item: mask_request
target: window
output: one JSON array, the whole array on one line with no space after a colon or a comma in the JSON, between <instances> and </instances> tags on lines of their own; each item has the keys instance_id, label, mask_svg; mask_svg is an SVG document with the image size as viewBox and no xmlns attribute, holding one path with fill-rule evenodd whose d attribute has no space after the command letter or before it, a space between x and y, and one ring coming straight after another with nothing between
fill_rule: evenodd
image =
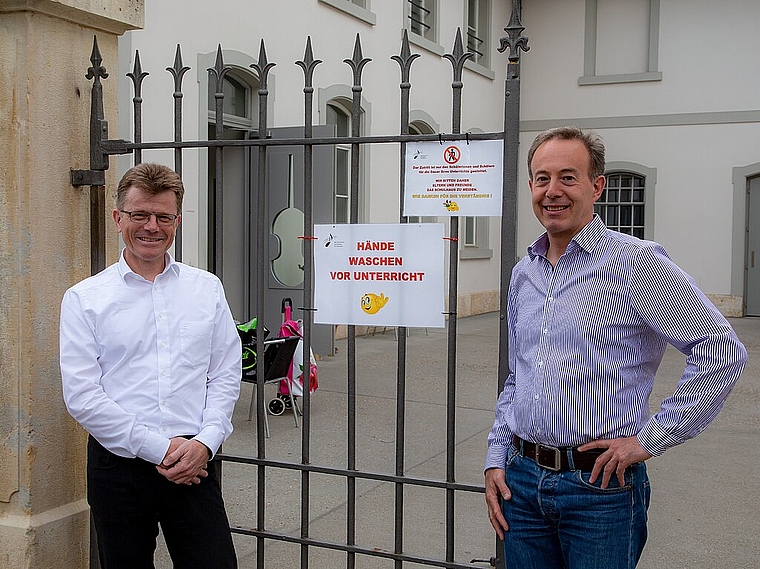
<instances>
[{"instance_id":1,"label":"window","mask_svg":"<svg viewBox=\"0 0 760 569\"><path fill-rule=\"evenodd\" d=\"M404 0L404 17L405 27L409 32L408 36L411 43L439 56L442 56L446 50L438 42L438 33L439 29L438 18L438 8L439 0Z\"/></svg>"},{"instance_id":2,"label":"window","mask_svg":"<svg viewBox=\"0 0 760 569\"><path fill-rule=\"evenodd\" d=\"M222 110L224 117L224 126L227 127L248 130L254 129L254 117L258 119L258 100L253 95L253 86L256 82L255 77L247 72L234 68L222 79L222 92L225 96L222 100ZM208 81L208 122L213 123L216 116L216 80L212 77Z\"/></svg>"},{"instance_id":3,"label":"window","mask_svg":"<svg viewBox=\"0 0 760 569\"><path fill-rule=\"evenodd\" d=\"M584 76L579 79L579 85L649 81L658 81L662 79L662 73L658 71L659 29L660 0L586 0L584 63Z\"/></svg>"},{"instance_id":4,"label":"window","mask_svg":"<svg viewBox=\"0 0 760 569\"><path fill-rule=\"evenodd\" d=\"M321 3L329 6L354 17L370 25L376 25L376 14L371 11L371 0L317 0Z\"/></svg>"},{"instance_id":5,"label":"window","mask_svg":"<svg viewBox=\"0 0 760 569\"><path fill-rule=\"evenodd\" d=\"M617 172L606 175L606 185L600 198L594 206L595 210L610 229L616 230L643 239L645 238L645 177L636 174L627 172Z\"/></svg>"},{"instance_id":6,"label":"window","mask_svg":"<svg viewBox=\"0 0 760 569\"><path fill-rule=\"evenodd\" d=\"M351 145L335 145L335 170L333 200L333 218L335 223L348 223L350 219L350 185L351 163ZM344 108L334 103L327 103L327 124L335 126L335 135L339 137L346 137L351 135L351 118Z\"/></svg>"},{"instance_id":7,"label":"window","mask_svg":"<svg viewBox=\"0 0 760 569\"><path fill-rule=\"evenodd\" d=\"M490 37L490 0L467 0L467 42L466 49L476 55L470 60L480 66L489 67Z\"/></svg>"},{"instance_id":8,"label":"window","mask_svg":"<svg viewBox=\"0 0 760 569\"><path fill-rule=\"evenodd\" d=\"M229 126L234 125L243 128L250 128L254 125L251 117L255 116L252 103L255 98L251 96L251 86L240 79L234 77L234 73L229 73L223 80L222 91L224 95L223 102L224 123ZM208 84L208 106L210 123L214 120L216 109L216 83L213 79Z\"/></svg>"},{"instance_id":9,"label":"window","mask_svg":"<svg viewBox=\"0 0 760 569\"><path fill-rule=\"evenodd\" d=\"M470 216L461 218L460 229L460 259L484 259L493 257L493 252L489 247L489 241L490 221L488 217L477 217Z\"/></svg>"},{"instance_id":10,"label":"window","mask_svg":"<svg viewBox=\"0 0 760 569\"><path fill-rule=\"evenodd\" d=\"M437 0L406 0L407 10L407 15L406 15L408 27L412 34L432 42L437 42Z\"/></svg>"},{"instance_id":11,"label":"window","mask_svg":"<svg viewBox=\"0 0 760 569\"><path fill-rule=\"evenodd\" d=\"M477 238L478 236L477 217L464 217L464 229L463 233L464 245L466 247L478 247L478 242Z\"/></svg>"},{"instance_id":12,"label":"window","mask_svg":"<svg viewBox=\"0 0 760 569\"><path fill-rule=\"evenodd\" d=\"M430 126L428 120L412 120L409 124L409 134L419 135L426 134L434 134L437 130ZM437 217L433 216L422 216L414 215L412 216L406 216L407 222L410 223L432 223L437 221ZM420 114L424 114L419 111L412 111L411 115Z\"/></svg>"}]
</instances>

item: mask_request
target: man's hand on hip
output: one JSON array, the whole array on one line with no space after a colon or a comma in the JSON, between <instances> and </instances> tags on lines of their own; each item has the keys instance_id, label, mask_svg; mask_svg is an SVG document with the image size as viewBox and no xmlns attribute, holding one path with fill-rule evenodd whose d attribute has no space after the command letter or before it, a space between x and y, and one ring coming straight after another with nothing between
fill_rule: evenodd
<instances>
[{"instance_id":1,"label":"man's hand on hip","mask_svg":"<svg viewBox=\"0 0 760 569\"><path fill-rule=\"evenodd\" d=\"M652 457L640 444L636 436L623 438L596 440L578 447L579 451L583 452L594 449L606 449L606 451L597 458L589 482L594 483L601 473L602 477L601 488L606 489L612 476L615 472L620 486L625 486L624 473L628 466L644 461Z\"/></svg>"},{"instance_id":2,"label":"man's hand on hip","mask_svg":"<svg viewBox=\"0 0 760 569\"><path fill-rule=\"evenodd\" d=\"M492 468L485 471L485 500L487 505L489 520L500 539L504 539L504 532L509 530L508 524L503 514L501 503L501 499L508 500L511 498L511 492L508 487L505 480L505 470L498 468Z\"/></svg>"},{"instance_id":3,"label":"man's hand on hip","mask_svg":"<svg viewBox=\"0 0 760 569\"><path fill-rule=\"evenodd\" d=\"M208 476L206 468L209 457L209 453L207 447L197 440L190 440L179 437L171 439L168 451L161 464L157 466L157 470L169 480L178 484L192 485L200 483L201 479Z\"/></svg>"}]
</instances>

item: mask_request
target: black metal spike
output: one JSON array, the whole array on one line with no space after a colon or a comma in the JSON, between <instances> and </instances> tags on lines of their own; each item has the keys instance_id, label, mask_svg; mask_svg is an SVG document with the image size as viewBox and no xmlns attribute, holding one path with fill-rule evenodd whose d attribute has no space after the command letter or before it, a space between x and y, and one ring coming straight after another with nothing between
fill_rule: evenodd
<instances>
[{"instance_id":1,"label":"black metal spike","mask_svg":"<svg viewBox=\"0 0 760 569\"><path fill-rule=\"evenodd\" d=\"M525 28L522 25L520 20L521 6L521 0L513 0L512 5L512 11L509 24L504 29L508 35L500 39L500 46L497 50L502 54L508 47L510 51L509 56L510 62L518 62L520 58L520 50L527 52L530 48L528 44L529 37L521 35Z\"/></svg>"},{"instance_id":2,"label":"black metal spike","mask_svg":"<svg viewBox=\"0 0 760 569\"><path fill-rule=\"evenodd\" d=\"M360 37L360 36L357 32L355 41L353 55L352 59L344 59L344 63L348 64L352 68L354 77L354 86L357 86L361 84L361 74L364 66L372 60L364 57L363 58Z\"/></svg>"},{"instance_id":3,"label":"black metal spike","mask_svg":"<svg viewBox=\"0 0 760 569\"><path fill-rule=\"evenodd\" d=\"M181 85L184 74L191 69L183 64L180 45L178 43L176 50L173 67L168 67L165 69L173 75L175 86L175 95L181 92Z\"/></svg>"},{"instance_id":4,"label":"black metal spike","mask_svg":"<svg viewBox=\"0 0 760 569\"><path fill-rule=\"evenodd\" d=\"M307 42L305 50L305 54L303 60L294 62L303 69L305 80L305 89L313 89L313 72L318 64L322 63L322 60L314 59L312 50L311 37L307 35Z\"/></svg>"},{"instance_id":5,"label":"black metal spike","mask_svg":"<svg viewBox=\"0 0 760 569\"><path fill-rule=\"evenodd\" d=\"M412 62L420 56L419 54L413 54L411 53L407 30L405 28L403 35L401 50L400 54L398 55L391 56L391 59L397 62L401 68L402 80L402 88L407 88L410 86L409 82L410 70Z\"/></svg>"},{"instance_id":6,"label":"black metal spike","mask_svg":"<svg viewBox=\"0 0 760 569\"><path fill-rule=\"evenodd\" d=\"M265 94L268 88L267 81L269 70L277 64L268 62L264 40L262 39L260 43L260 48L258 62L250 65L250 67L257 71L259 80L259 94Z\"/></svg>"},{"instance_id":7,"label":"black metal spike","mask_svg":"<svg viewBox=\"0 0 760 569\"><path fill-rule=\"evenodd\" d=\"M217 54L214 67L206 69L215 77L216 85L215 93L217 98L223 97L223 80L225 76L229 71L231 67L226 67L223 62L223 58L221 44L218 44Z\"/></svg>"},{"instance_id":8,"label":"black metal spike","mask_svg":"<svg viewBox=\"0 0 760 569\"><path fill-rule=\"evenodd\" d=\"M461 32L461 28L457 28L453 51L451 54L444 54L443 57L449 60L452 64L454 75L454 79L455 83L461 83L462 72L464 63L475 55L471 52L465 52L464 50Z\"/></svg>"},{"instance_id":9,"label":"black metal spike","mask_svg":"<svg viewBox=\"0 0 760 569\"><path fill-rule=\"evenodd\" d=\"M142 101L141 94L141 87L143 80L150 74L142 70L140 58L139 54L139 50L136 49L135 60L133 67L133 71L126 74L132 81L134 87L135 99L141 102Z\"/></svg>"},{"instance_id":10,"label":"black metal spike","mask_svg":"<svg viewBox=\"0 0 760 569\"><path fill-rule=\"evenodd\" d=\"M108 77L107 69L102 64L102 57L98 45L96 36L94 36L93 48L90 59L92 66L88 70L86 76L87 79L94 79L94 83L99 83L101 78L104 79Z\"/></svg>"}]
</instances>

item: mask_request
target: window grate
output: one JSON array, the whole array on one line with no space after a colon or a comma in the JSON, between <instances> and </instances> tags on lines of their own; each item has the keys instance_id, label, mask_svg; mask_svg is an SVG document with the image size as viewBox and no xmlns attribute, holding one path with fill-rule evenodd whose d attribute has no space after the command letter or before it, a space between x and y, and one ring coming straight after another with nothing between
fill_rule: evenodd
<instances>
[{"instance_id":1,"label":"window grate","mask_svg":"<svg viewBox=\"0 0 760 569\"><path fill-rule=\"evenodd\" d=\"M643 239L645 227L645 177L630 173L612 173L607 175L605 187L600 198L596 203L594 208L596 212L610 229L616 230Z\"/></svg>"}]
</instances>

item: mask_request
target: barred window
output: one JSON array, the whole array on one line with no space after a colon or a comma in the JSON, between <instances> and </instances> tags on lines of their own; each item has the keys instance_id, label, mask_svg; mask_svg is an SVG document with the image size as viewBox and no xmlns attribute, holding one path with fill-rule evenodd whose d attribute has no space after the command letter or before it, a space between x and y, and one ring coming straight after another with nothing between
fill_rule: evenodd
<instances>
[{"instance_id":1,"label":"barred window","mask_svg":"<svg viewBox=\"0 0 760 569\"><path fill-rule=\"evenodd\" d=\"M436 0L407 0L408 6L408 12L409 28L411 32L421 37L429 40L435 42L437 38L435 22L436 18Z\"/></svg>"},{"instance_id":2,"label":"barred window","mask_svg":"<svg viewBox=\"0 0 760 569\"><path fill-rule=\"evenodd\" d=\"M490 25L490 0L467 0L467 50L474 54L472 61L477 64L486 67L489 65Z\"/></svg>"},{"instance_id":3,"label":"barred window","mask_svg":"<svg viewBox=\"0 0 760 569\"><path fill-rule=\"evenodd\" d=\"M606 185L600 198L595 204L594 208L609 228L643 239L645 234L645 177L636 174L625 172L614 172L606 175Z\"/></svg>"}]
</instances>

